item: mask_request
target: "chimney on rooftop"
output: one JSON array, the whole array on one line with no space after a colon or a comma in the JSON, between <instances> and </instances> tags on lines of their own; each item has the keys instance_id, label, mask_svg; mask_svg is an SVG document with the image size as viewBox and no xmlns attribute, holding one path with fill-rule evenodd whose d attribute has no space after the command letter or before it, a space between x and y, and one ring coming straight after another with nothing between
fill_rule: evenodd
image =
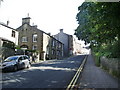
<instances>
[{"instance_id":1,"label":"chimney on rooftop","mask_svg":"<svg viewBox=\"0 0 120 90\"><path fill-rule=\"evenodd\" d=\"M49 33L47 34L51 36L51 33Z\"/></svg>"},{"instance_id":2,"label":"chimney on rooftop","mask_svg":"<svg viewBox=\"0 0 120 90\"><path fill-rule=\"evenodd\" d=\"M62 32L63 34L63 29L60 29L60 34Z\"/></svg>"},{"instance_id":3,"label":"chimney on rooftop","mask_svg":"<svg viewBox=\"0 0 120 90\"><path fill-rule=\"evenodd\" d=\"M28 17L25 17L27 18L22 18L22 24L30 24L30 19L32 18Z\"/></svg>"},{"instance_id":4,"label":"chimney on rooftop","mask_svg":"<svg viewBox=\"0 0 120 90\"><path fill-rule=\"evenodd\" d=\"M9 24L9 19L7 22L7 27Z\"/></svg>"}]
</instances>

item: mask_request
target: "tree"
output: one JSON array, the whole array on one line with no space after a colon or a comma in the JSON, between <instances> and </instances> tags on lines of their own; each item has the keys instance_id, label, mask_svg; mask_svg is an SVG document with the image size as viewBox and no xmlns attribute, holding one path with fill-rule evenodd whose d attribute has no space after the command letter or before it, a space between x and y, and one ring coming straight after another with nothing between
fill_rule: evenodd
<instances>
[{"instance_id":1,"label":"tree","mask_svg":"<svg viewBox=\"0 0 120 90\"><path fill-rule=\"evenodd\" d=\"M119 10L120 6L120 3L114 2L85 2L78 8L79 12L76 17L79 24L79 25L75 31L75 35L80 39L84 40L86 43L90 43L92 47L97 47L98 50L102 49L102 51L103 53L103 50L107 50L107 52L109 52L110 53L106 55L108 56L119 57L120 49L118 51L118 47L114 48L114 47L118 45L120 45L120 31L119 33L120 25L120 14ZM115 49L113 51L107 49L110 47L111 47ZM116 54L116 55L114 54L115 52ZM106 54L105 52L104 55ZM116 52L117 50L117 54Z\"/></svg>"}]
</instances>

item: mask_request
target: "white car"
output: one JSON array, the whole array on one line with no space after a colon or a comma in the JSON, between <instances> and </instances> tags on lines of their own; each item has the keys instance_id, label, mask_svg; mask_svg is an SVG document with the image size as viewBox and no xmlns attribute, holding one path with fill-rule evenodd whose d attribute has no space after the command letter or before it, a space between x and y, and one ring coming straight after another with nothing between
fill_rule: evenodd
<instances>
[{"instance_id":1,"label":"white car","mask_svg":"<svg viewBox=\"0 0 120 90\"><path fill-rule=\"evenodd\" d=\"M19 69L25 68L29 68L31 65L29 57L26 55L20 55L16 56L11 56L5 59L4 62L3 61L1 65L2 67L1 66L2 71L17 71Z\"/></svg>"}]
</instances>

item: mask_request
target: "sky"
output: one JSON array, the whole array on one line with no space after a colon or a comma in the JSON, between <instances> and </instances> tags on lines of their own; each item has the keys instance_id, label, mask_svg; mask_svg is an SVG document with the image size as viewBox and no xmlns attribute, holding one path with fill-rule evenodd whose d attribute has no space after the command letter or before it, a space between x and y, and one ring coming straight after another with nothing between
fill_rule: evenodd
<instances>
[{"instance_id":1,"label":"sky","mask_svg":"<svg viewBox=\"0 0 120 90\"><path fill-rule=\"evenodd\" d=\"M78 22L76 20L76 16L78 12L78 7L85 1L83 0L3 0L5 1L1 3L0 10L0 22L8 23L7 22L9 19L9 26L13 28L18 28L22 23L22 18L24 18L28 16L28 12L31 19L31 25L37 25L39 29L45 31L47 33L52 33L50 34L54 35L58 33L59 33L59 29L63 29L65 33L73 35L75 31L74 31L77 27L78 26Z\"/></svg>"}]
</instances>

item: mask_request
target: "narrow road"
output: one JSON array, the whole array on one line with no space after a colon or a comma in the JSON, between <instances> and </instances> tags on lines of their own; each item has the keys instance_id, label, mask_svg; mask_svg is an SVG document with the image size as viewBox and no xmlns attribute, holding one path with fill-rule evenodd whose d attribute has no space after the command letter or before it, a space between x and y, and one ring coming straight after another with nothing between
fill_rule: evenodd
<instances>
[{"instance_id":1,"label":"narrow road","mask_svg":"<svg viewBox=\"0 0 120 90\"><path fill-rule=\"evenodd\" d=\"M67 59L65 60L49 60L41 63L35 64L33 64L31 68L22 70L15 72L3 73L2 76L2 87L5 88L66 88L69 83L73 77L85 56L86 55L78 55L80 56L75 56Z\"/></svg>"},{"instance_id":2,"label":"narrow road","mask_svg":"<svg viewBox=\"0 0 120 90\"><path fill-rule=\"evenodd\" d=\"M120 84L117 78L115 78L110 75L99 67L95 66L95 65L92 55L89 55L86 63L82 74L80 78L80 81L79 88L117 88L114 90L118 89Z\"/></svg>"}]
</instances>

